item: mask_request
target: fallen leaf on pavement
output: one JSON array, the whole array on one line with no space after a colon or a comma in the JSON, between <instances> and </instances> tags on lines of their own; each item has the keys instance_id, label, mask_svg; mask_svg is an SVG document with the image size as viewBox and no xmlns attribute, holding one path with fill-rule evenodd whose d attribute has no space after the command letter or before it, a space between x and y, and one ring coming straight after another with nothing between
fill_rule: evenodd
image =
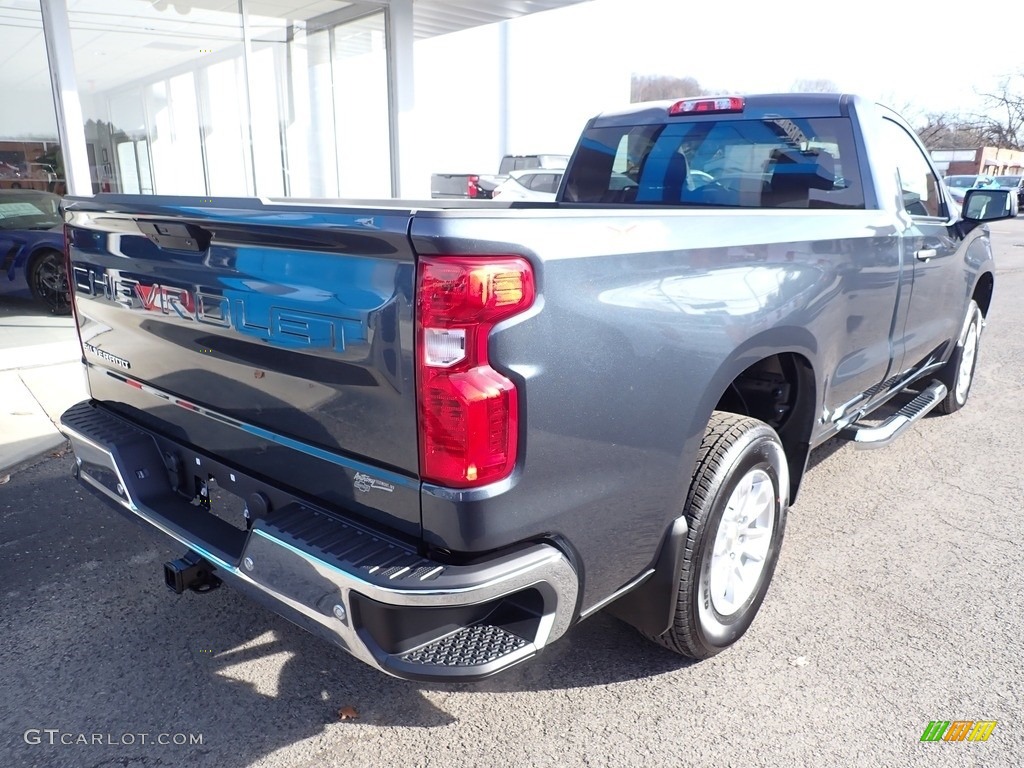
<instances>
[{"instance_id":1,"label":"fallen leaf on pavement","mask_svg":"<svg viewBox=\"0 0 1024 768\"><path fill-rule=\"evenodd\" d=\"M357 719L359 716L358 712L353 706L344 706L338 710L338 716L339 720L344 721Z\"/></svg>"},{"instance_id":2,"label":"fallen leaf on pavement","mask_svg":"<svg viewBox=\"0 0 1024 768\"><path fill-rule=\"evenodd\" d=\"M7 484L10 480L10 474L0 477L0 485Z\"/></svg>"}]
</instances>

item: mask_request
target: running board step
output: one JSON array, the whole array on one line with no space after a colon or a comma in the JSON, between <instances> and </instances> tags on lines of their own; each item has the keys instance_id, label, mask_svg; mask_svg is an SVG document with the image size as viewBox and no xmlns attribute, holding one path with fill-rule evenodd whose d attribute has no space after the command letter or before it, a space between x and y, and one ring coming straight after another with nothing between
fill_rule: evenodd
<instances>
[{"instance_id":1,"label":"running board step","mask_svg":"<svg viewBox=\"0 0 1024 768\"><path fill-rule=\"evenodd\" d=\"M860 426L854 424L840 432L840 437L850 440L859 448L879 448L890 444L940 403L947 395L947 386L939 381L933 381L925 390L881 424L870 426Z\"/></svg>"}]
</instances>

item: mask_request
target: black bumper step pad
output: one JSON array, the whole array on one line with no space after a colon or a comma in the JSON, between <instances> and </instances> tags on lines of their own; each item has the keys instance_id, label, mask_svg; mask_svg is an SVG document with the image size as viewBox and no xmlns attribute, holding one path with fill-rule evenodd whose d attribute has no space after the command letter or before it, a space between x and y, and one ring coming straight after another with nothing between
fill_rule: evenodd
<instances>
[{"instance_id":1,"label":"black bumper step pad","mask_svg":"<svg viewBox=\"0 0 1024 768\"><path fill-rule=\"evenodd\" d=\"M403 661L414 664L453 667L477 666L490 663L521 649L528 645L528 641L500 627L486 624L477 624L460 630L452 634L401 655Z\"/></svg>"}]
</instances>

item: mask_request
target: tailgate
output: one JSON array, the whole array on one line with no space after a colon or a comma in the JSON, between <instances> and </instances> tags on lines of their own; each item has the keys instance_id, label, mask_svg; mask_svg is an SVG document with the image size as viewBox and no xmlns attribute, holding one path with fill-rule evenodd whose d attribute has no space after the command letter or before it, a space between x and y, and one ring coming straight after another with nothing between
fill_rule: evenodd
<instances>
[{"instance_id":1,"label":"tailgate","mask_svg":"<svg viewBox=\"0 0 1024 768\"><path fill-rule=\"evenodd\" d=\"M420 525L416 413L412 350L412 296L416 263L406 234L411 211L238 200L105 196L66 200L71 276L91 393L103 406L152 430L315 500L419 537Z\"/></svg>"},{"instance_id":2,"label":"tailgate","mask_svg":"<svg viewBox=\"0 0 1024 768\"><path fill-rule=\"evenodd\" d=\"M456 199L466 199L470 197L468 189L470 174L449 174L440 173L431 175L431 197L435 199L451 198Z\"/></svg>"}]
</instances>

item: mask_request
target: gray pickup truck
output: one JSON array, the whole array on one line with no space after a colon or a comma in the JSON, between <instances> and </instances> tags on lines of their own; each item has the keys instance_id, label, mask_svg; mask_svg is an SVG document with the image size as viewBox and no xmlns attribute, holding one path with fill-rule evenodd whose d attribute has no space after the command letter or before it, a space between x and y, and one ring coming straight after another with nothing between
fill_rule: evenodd
<instances>
[{"instance_id":1,"label":"gray pickup truck","mask_svg":"<svg viewBox=\"0 0 1024 768\"><path fill-rule=\"evenodd\" d=\"M525 660L603 607L685 657L706 658L742 637L766 597L788 515L814 448L837 436L867 446L887 444L928 411L955 413L968 398L995 277L986 221L1015 216L1018 206L1011 190L970 189L960 218L914 132L893 112L850 95L768 95L649 103L592 119L581 136L554 204L254 200L99 195L65 201L66 236L75 310L91 397L62 415L82 483L114 507L175 540L186 552L163 568L172 591L207 592L224 581L387 674L415 680L481 679Z\"/></svg>"}]
</instances>

